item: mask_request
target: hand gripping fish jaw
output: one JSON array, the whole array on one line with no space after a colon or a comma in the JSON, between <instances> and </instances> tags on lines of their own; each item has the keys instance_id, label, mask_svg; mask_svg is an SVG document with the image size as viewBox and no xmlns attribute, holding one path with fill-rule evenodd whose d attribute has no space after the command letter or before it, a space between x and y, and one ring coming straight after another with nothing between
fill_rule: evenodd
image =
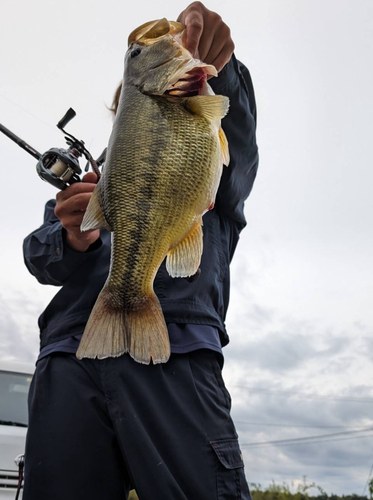
<instances>
[{"instance_id":1,"label":"hand gripping fish jaw","mask_svg":"<svg viewBox=\"0 0 373 500\"><path fill-rule=\"evenodd\" d=\"M43 154L41 154L5 127L0 124L0 131L16 143L31 155L38 160L36 167L39 177L61 190L63 190L70 185L81 180L79 176L82 172L79 163L79 157L84 156L88 161L85 169L87 172L90 163L95 173L100 177L100 172L98 166L104 162L99 160L95 161L89 151L85 148L84 141L76 139L75 137L64 130L69 121L77 115L71 107L64 116L58 123L57 126L65 135L65 139L69 147L68 149L52 148Z\"/></svg>"},{"instance_id":2,"label":"hand gripping fish jaw","mask_svg":"<svg viewBox=\"0 0 373 500\"><path fill-rule=\"evenodd\" d=\"M185 28L184 24L163 19L152 21L144 24L131 33L128 40L128 49L125 59L125 73L124 78L126 82L135 86L144 94L172 97L191 97L199 95L206 95L210 93L206 84L208 77L218 75L215 67L195 59L185 47L184 40ZM144 67L147 67L146 78L144 78Z\"/></svg>"}]
</instances>

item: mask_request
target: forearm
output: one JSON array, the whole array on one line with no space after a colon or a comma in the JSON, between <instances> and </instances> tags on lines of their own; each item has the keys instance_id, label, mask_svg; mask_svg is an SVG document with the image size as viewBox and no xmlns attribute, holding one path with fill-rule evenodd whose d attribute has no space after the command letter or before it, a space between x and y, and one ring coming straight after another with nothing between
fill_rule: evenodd
<instances>
[{"instance_id":1,"label":"forearm","mask_svg":"<svg viewBox=\"0 0 373 500\"><path fill-rule=\"evenodd\" d=\"M230 100L230 108L228 114L222 121L222 126L228 139L230 155L230 165L223 168L223 173L217 195L216 204L217 210L228 215L243 227L245 224L244 209L244 202L250 193L255 179L258 166L258 150L256 142L256 108L255 97L251 80L248 70L233 57L216 79L211 80L211 85L215 93L227 96Z\"/></svg>"}]
</instances>

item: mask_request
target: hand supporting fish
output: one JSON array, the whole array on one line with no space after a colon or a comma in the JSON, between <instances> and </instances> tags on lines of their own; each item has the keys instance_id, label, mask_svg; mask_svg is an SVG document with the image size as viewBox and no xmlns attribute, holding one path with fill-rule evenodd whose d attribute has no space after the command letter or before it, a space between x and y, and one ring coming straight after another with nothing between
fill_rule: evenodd
<instances>
[{"instance_id":1,"label":"hand supporting fish","mask_svg":"<svg viewBox=\"0 0 373 500\"><path fill-rule=\"evenodd\" d=\"M87 324L77 355L78 357L103 358L121 355L127 351L137 361L144 364L166 362L170 354L168 334L161 308L153 289L154 278L165 256L167 270L172 277L192 277L198 270L202 253L202 215L213 206L223 167L229 163L228 144L220 124L228 109L228 98L214 94L207 83L207 76L218 74L215 68L194 58L184 46L184 28L182 24L161 19L144 24L131 33L125 60L123 85L117 113L109 143L105 168L101 179L93 192L81 226L82 232L104 228L112 232L112 252L109 276L97 300Z\"/></svg>"},{"instance_id":2,"label":"hand supporting fish","mask_svg":"<svg viewBox=\"0 0 373 500\"><path fill-rule=\"evenodd\" d=\"M95 230L88 232L81 232L80 227L92 193L96 186L97 182L97 175L93 172L89 172L82 178L83 182L74 183L64 190L57 193L56 202L55 213L65 230L65 239L68 246L79 252L85 252L100 236L99 230Z\"/></svg>"}]
</instances>

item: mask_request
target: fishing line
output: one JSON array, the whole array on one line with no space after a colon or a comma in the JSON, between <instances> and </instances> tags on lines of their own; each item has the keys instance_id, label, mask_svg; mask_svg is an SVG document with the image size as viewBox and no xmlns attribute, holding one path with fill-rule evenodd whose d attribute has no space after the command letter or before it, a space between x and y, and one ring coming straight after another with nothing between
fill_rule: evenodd
<instances>
[{"instance_id":1,"label":"fishing line","mask_svg":"<svg viewBox=\"0 0 373 500\"><path fill-rule=\"evenodd\" d=\"M15 106L16 106L20 109L34 118L49 128L51 128L55 133L55 129L49 124L45 122L33 114L29 111L19 105L10 99L1 94L0 93L0 97L1 97L11 103Z\"/></svg>"}]
</instances>

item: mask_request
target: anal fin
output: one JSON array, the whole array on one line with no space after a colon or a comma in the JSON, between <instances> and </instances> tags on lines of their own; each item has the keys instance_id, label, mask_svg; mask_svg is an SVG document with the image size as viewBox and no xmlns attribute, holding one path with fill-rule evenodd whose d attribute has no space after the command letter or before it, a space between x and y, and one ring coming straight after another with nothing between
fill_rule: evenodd
<instances>
[{"instance_id":1,"label":"anal fin","mask_svg":"<svg viewBox=\"0 0 373 500\"><path fill-rule=\"evenodd\" d=\"M171 277L188 277L196 274L200 265L203 246L202 221L201 218L188 234L174 248L170 249L167 255L166 268Z\"/></svg>"}]
</instances>

